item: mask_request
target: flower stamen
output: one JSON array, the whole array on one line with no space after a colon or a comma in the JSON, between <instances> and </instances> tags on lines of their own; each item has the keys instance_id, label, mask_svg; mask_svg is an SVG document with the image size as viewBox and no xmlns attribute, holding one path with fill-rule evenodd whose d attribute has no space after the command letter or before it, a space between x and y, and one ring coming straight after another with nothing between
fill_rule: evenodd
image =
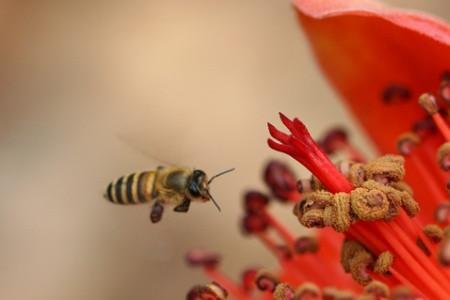
<instances>
[{"instance_id":1,"label":"flower stamen","mask_svg":"<svg viewBox=\"0 0 450 300\"><path fill-rule=\"evenodd\" d=\"M419 98L419 103L422 107L432 118L435 124L441 133L444 138L448 141L450 141L450 129L442 116L439 112L439 108L436 99L433 95L429 93L424 93L426 94L422 94Z\"/></svg>"}]
</instances>

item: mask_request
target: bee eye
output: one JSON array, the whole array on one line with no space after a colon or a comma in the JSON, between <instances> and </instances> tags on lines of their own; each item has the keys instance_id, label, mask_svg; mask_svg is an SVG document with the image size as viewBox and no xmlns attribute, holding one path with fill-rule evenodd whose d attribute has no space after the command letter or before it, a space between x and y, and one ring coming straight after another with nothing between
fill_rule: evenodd
<instances>
[{"instance_id":1,"label":"bee eye","mask_svg":"<svg viewBox=\"0 0 450 300\"><path fill-rule=\"evenodd\" d=\"M195 183L191 183L188 188L190 194L195 197L199 197L200 196L200 192L197 185Z\"/></svg>"}]
</instances>

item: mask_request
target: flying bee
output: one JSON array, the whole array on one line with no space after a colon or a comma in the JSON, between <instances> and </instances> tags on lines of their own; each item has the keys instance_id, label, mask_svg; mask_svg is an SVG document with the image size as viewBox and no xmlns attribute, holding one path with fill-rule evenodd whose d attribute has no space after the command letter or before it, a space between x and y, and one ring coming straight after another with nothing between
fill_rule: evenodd
<instances>
[{"instance_id":1,"label":"flying bee","mask_svg":"<svg viewBox=\"0 0 450 300\"><path fill-rule=\"evenodd\" d=\"M105 198L112 203L125 205L145 203L155 201L151 209L150 218L153 223L157 223L161 220L164 210L164 205L173 205L175 212L188 212L191 202L205 202L211 200L220 212L220 207L211 195L209 190L209 186L214 179L226 173L233 171L234 168L219 173L213 176L209 179L204 171L200 170L173 166L174 167L158 167L157 170L134 173L127 176L123 176L108 185Z\"/></svg>"}]
</instances>

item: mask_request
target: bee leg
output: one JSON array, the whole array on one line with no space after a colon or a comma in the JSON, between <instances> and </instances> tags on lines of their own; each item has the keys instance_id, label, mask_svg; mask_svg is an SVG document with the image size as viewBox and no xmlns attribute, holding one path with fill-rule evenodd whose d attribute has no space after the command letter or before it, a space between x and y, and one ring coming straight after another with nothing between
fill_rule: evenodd
<instances>
[{"instance_id":1,"label":"bee leg","mask_svg":"<svg viewBox=\"0 0 450 300\"><path fill-rule=\"evenodd\" d=\"M153 182L152 191L152 197L153 199L157 197L158 195L158 194L155 187L156 187L156 183L158 180L159 175L160 171L165 167L161 166L158 166L156 171L155 178Z\"/></svg>"},{"instance_id":2,"label":"bee leg","mask_svg":"<svg viewBox=\"0 0 450 300\"><path fill-rule=\"evenodd\" d=\"M174 211L177 212L181 212L186 213L189 209L191 201L192 200L187 199L184 199L182 203L174 208Z\"/></svg>"},{"instance_id":3,"label":"bee leg","mask_svg":"<svg viewBox=\"0 0 450 300\"><path fill-rule=\"evenodd\" d=\"M150 215L150 218L152 223L156 223L160 221L162 217L164 211L164 207L160 202L156 201L152 207Z\"/></svg>"}]
</instances>

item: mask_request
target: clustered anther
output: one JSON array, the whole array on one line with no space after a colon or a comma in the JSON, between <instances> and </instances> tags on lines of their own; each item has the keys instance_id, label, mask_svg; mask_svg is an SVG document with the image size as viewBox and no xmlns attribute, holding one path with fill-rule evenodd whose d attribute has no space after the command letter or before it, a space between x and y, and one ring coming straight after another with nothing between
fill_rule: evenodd
<instances>
[{"instance_id":1,"label":"clustered anther","mask_svg":"<svg viewBox=\"0 0 450 300\"><path fill-rule=\"evenodd\" d=\"M311 282L305 282L296 289L296 300L307 300L305 299L312 300L316 300L320 299L320 291L319 287L315 284Z\"/></svg>"},{"instance_id":2,"label":"clustered anther","mask_svg":"<svg viewBox=\"0 0 450 300\"><path fill-rule=\"evenodd\" d=\"M281 283L277 285L273 293L275 300L294 300L295 295L295 291L293 290L291 286L285 283Z\"/></svg>"},{"instance_id":3,"label":"clustered anther","mask_svg":"<svg viewBox=\"0 0 450 300\"><path fill-rule=\"evenodd\" d=\"M389 270L393 263L394 258L392 254L388 251L383 252L375 259L373 254L368 251L363 245L356 241L347 239L344 242L341 252L341 263L346 273L350 273L355 280L362 285L368 285L373 279L367 271L369 269L378 274L385 275L389 275Z\"/></svg>"},{"instance_id":4,"label":"clustered anther","mask_svg":"<svg viewBox=\"0 0 450 300\"><path fill-rule=\"evenodd\" d=\"M396 155L386 155L366 163L340 164L343 173L352 183L355 188L349 193L339 193L333 194L320 189L314 189L310 192L303 195L303 199L294 207L294 212L301 224L307 227L321 227L330 226L340 233L348 230L351 224L359 220L367 221L382 220L389 220L398 215L401 207L411 216L415 216L419 211L419 204L413 199L411 188L402 181L404 176L404 158Z\"/></svg>"},{"instance_id":5,"label":"clustered anther","mask_svg":"<svg viewBox=\"0 0 450 300\"><path fill-rule=\"evenodd\" d=\"M319 299L328 300L354 300L355 296L352 292L345 290L338 289L334 287L329 286L325 287L321 290L317 285L311 282L304 282L299 286L294 289L289 284L283 283L278 284L273 292L273 296L275 300L321 300ZM367 295L371 295L371 293L366 293Z\"/></svg>"},{"instance_id":6,"label":"clustered anther","mask_svg":"<svg viewBox=\"0 0 450 300\"><path fill-rule=\"evenodd\" d=\"M444 236L444 232L438 225L434 224L429 224L425 226L424 225L423 232L431 242L435 243L439 243L443 238Z\"/></svg>"},{"instance_id":7,"label":"clustered anther","mask_svg":"<svg viewBox=\"0 0 450 300\"><path fill-rule=\"evenodd\" d=\"M437 159L438 163L442 170L447 171L449 171L450 169L450 142L445 142L438 148L437 155Z\"/></svg>"},{"instance_id":8,"label":"clustered anther","mask_svg":"<svg viewBox=\"0 0 450 300\"><path fill-rule=\"evenodd\" d=\"M322 294L322 299L325 300L354 300L355 298L354 294L352 292L344 290L341 290L334 287L327 287L323 289Z\"/></svg>"},{"instance_id":9,"label":"clustered anther","mask_svg":"<svg viewBox=\"0 0 450 300\"><path fill-rule=\"evenodd\" d=\"M413 132L408 132L399 136L397 140L397 148L400 154L407 156L411 154L414 149L420 142L420 136L417 134Z\"/></svg>"},{"instance_id":10,"label":"clustered anther","mask_svg":"<svg viewBox=\"0 0 450 300\"><path fill-rule=\"evenodd\" d=\"M390 274L389 269L390 267L393 263L394 258L392 253L388 251L383 251L385 252L380 253L374 264L373 269L375 273L380 274L386 275Z\"/></svg>"},{"instance_id":11,"label":"clustered anther","mask_svg":"<svg viewBox=\"0 0 450 300\"><path fill-rule=\"evenodd\" d=\"M436 99L431 93L425 93L420 96L418 101L420 106L429 114L431 115L438 112L438 107Z\"/></svg>"},{"instance_id":12,"label":"clustered anther","mask_svg":"<svg viewBox=\"0 0 450 300\"><path fill-rule=\"evenodd\" d=\"M402 300L406 299L417 300L423 299L424 298L420 296L413 292L410 287L404 286L400 286L395 288L394 288L391 294L391 295L390 299L395 300Z\"/></svg>"},{"instance_id":13,"label":"clustered anther","mask_svg":"<svg viewBox=\"0 0 450 300\"><path fill-rule=\"evenodd\" d=\"M380 281L374 280L373 281L364 287L364 294L362 295L372 295L374 299L376 299L389 298L390 294L390 290L388 286Z\"/></svg>"},{"instance_id":14,"label":"clustered anther","mask_svg":"<svg viewBox=\"0 0 450 300\"><path fill-rule=\"evenodd\" d=\"M442 231L442 238L439 244L438 253L438 259L440 264L446 267L450 267L450 226L446 226Z\"/></svg>"}]
</instances>

